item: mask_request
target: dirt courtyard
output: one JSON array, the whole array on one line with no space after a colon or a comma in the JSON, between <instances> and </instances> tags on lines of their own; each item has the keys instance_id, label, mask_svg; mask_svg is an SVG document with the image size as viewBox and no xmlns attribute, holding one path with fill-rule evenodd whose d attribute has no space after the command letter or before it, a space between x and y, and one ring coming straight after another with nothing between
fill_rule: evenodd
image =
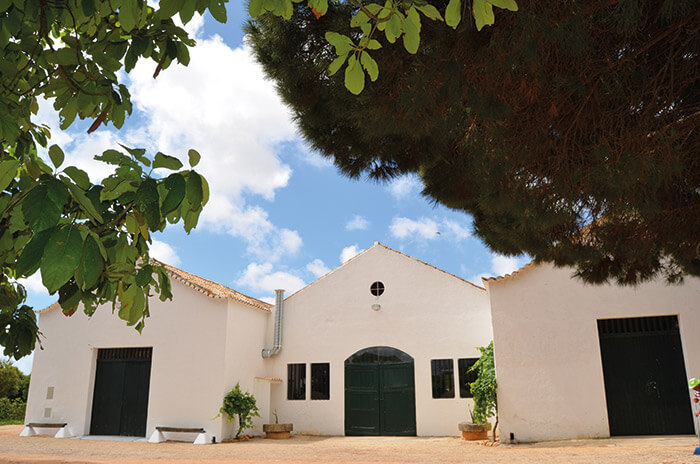
<instances>
[{"instance_id":1,"label":"dirt courtyard","mask_svg":"<svg viewBox=\"0 0 700 464\"><path fill-rule=\"evenodd\" d=\"M700 456L693 455L698 440L692 436L577 440L526 444L491 446L450 437L430 438L400 437L317 437L296 435L289 440L268 440L257 438L243 442L199 446L187 443L171 442L156 444L140 442L81 439L56 439L46 436L19 438L21 426L0 426L0 463L23 464L85 464L100 463L111 464L196 463L200 462L254 464L271 463L282 464L317 463L342 464L415 463L506 463L579 464L586 463L651 464L700 463Z\"/></svg>"}]
</instances>

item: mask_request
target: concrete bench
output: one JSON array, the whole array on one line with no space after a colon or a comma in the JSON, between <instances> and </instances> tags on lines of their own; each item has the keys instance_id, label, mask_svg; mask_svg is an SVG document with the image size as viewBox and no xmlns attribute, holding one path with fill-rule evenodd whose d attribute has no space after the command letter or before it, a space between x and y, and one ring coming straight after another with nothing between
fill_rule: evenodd
<instances>
[{"instance_id":1,"label":"concrete bench","mask_svg":"<svg viewBox=\"0 0 700 464\"><path fill-rule=\"evenodd\" d=\"M204 428L194 428L174 427L156 426L155 430L149 439L149 443L160 443L166 441L164 433L194 433L198 434L194 441L194 444L206 444L209 442L208 437Z\"/></svg>"},{"instance_id":2,"label":"concrete bench","mask_svg":"<svg viewBox=\"0 0 700 464\"><path fill-rule=\"evenodd\" d=\"M39 432L35 429L58 429L53 436L56 438L69 438L73 436L67 426L67 423L47 423L31 422L26 424L19 436L26 437L39 435Z\"/></svg>"}]
</instances>

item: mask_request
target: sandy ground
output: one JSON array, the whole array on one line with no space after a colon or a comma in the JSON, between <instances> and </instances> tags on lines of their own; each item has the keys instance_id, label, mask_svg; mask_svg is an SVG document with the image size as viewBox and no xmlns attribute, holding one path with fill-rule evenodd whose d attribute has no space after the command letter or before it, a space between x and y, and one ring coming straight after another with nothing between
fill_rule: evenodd
<instances>
[{"instance_id":1,"label":"sandy ground","mask_svg":"<svg viewBox=\"0 0 700 464\"><path fill-rule=\"evenodd\" d=\"M410 463L540 463L544 464L561 463L580 464L584 463L655 464L689 463L700 464L700 456L693 456L698 440L692 436L579 440L511 445L487 446L483 443L469 442L456 438L348 437L316 437L295 435L289 440L268 440L257 438L243 442L196 446L188 443L169 442L160 444L133 442L78 439L56 439L46 436L19 438L21 426L0 426L0 463L83 464L93 463L116 464L150 464L171 462L185 464L200 462L254 464L270 463L289 464L312 463L347 464Z\"/></svg>"}]
</instances>

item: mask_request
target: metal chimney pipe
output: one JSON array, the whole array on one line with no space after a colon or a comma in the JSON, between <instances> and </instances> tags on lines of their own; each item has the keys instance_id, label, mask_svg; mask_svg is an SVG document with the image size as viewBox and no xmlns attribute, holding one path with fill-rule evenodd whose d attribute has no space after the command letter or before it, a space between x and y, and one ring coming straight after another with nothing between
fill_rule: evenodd
<instances>
[{"instance_id":1,"label":"metal chimney pipe","mask_svg":"<svg viewBox=\"0 0 700 464\"><path fill-rule=\"evenodd\" d=\"M262 358L269 358L279 353L282 347L282 319L284 295L284 290L276 289L275 291L276 295L275 308L274 337L274 346L270 349L262 349Z\"/></svg>"}]
</instances>

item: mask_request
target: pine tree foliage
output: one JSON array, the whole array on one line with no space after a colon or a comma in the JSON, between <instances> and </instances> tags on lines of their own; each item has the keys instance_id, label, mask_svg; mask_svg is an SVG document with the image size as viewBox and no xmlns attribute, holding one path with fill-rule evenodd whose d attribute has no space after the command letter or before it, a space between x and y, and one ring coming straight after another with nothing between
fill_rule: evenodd
<instances>
[{"instance_id":1,"label":"pine tree foliage","mask_svg":"<svg viewBox=\"0 0 700 464\"><path fill-rule=\"evenodd\" d=\"M495 25L478 32L471 22L462 22L455 32L431 20L423 23L420 48L415 55L382 42L383 47L372 52L380 67L380 76L357 97L346 91L342 75L330 76L327 68L336 55L323 35L330 30L353 37L359 33L349 25L356 8L345 3L333 4L321 19L301 5L288 21L267 14L249 23L248 31L255 54L293 111L303 136L348 176L386 180L411 171L422 177L427 198L472 215L475 233L494 251L510 255L526 253L538 260L574 267L586 282L601 283L612 279L621 284L637 284L660 274L673 283L687 275L700 276L700 7L694 0L615 0L611 1L519 2L520 12L498 10ZM445 5L434 2L441 12Z\"/></svg>"}]
</instances>

